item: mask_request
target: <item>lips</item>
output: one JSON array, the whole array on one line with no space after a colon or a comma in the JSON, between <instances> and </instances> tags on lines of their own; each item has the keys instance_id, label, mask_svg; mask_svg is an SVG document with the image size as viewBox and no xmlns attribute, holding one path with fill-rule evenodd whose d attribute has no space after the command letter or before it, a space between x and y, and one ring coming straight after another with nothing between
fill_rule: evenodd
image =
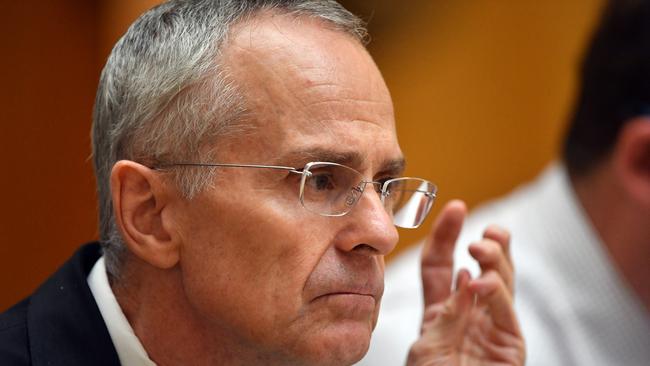
<instances>
[{"instance_id":1,"label":"lips","mask_svg":"<svg viewBox=\"0 0 650 366\"><path fill-rule=\"evenodd\" d=\"M371 291L365 290L355 290L339 291L335 291L326 293L317 296L311 301L315 301L321 298L329 296L344 295L352 295L372 297L376 300L381 296L381 291L377 290Z\"/></svg>"},{"instance_id":2,"label":"lips","mask_svg":"<svg viewBox=\"0 0 650 366\"><path fill-rule=\"evenodd\" d=\"M346 253L333 249L324 254L320 261L308 278L303 289L303 299L307 302L319 302L323 299L346 302L362 301L367 304L371 299L374 304L379 304L384 288L383 267L377 257L358 254L354 252Z\"/></svg>"},{"instance_id":3,"label":"lips","mask_svg":"<svg viewBox=\"0 0 650 366\"><path fill-rule=\"evenodd\" d=\"M383 280L376 276L366 276L367 281L363 283L355 283L351 281L344 283L331 283L312 297L311 302L313 302L327 297L336 296L361 296L374 298L375 302L380 300L383 293Z\"/></svg>"}]
</instances>

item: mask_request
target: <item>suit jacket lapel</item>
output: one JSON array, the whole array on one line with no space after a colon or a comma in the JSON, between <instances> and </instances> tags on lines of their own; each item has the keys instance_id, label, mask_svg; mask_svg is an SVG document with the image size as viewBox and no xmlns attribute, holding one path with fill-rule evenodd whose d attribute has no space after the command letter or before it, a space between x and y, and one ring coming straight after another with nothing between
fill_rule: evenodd
<instances>
[{"instance_id":1,"label":"suit jacket lapel","mask_svg":"<svg viewBox=\"0 0 650 366\"><path fill-rule=\"evenodd\" d=\"M102 252L98 243L91 243L78 250L73 257L40 287L31 298L27 316L27 324L33 365L65 366L78 365L119 365L119 359L103 319L87 283L87 276Z\"/></svg>"}]
</instances>

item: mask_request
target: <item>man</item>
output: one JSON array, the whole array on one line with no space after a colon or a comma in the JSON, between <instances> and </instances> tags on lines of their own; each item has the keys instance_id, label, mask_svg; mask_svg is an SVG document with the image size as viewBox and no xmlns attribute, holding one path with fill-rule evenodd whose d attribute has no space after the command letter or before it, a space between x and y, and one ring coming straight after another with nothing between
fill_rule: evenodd
<instances>
[{"instance_id":1,"label":"man","mask_svg":"<svg viewBox=\"0 0 650 366\"><path fill-rule=\"evenodd\" d=\"M360 20L332 1L177 1L162 4L141 16L117 44L102 73L94 111L93 150L100 205L100 225L103 253L96 242L82 248L32 296L0 316L0 365L201 365L349 365L359 360L367 350L383 290L383 257L395 247L398 237L395 226L417 227L427 214L435 196L435 185L421 179L399 178L405 163L396 138L392 103L385 83L362 43L365 33ZM486 272L474 280L464 273L451 295L449 276L430 276L426 301L432 307L420 340L415 344L408 364L419 365L437 360L446 364L475 360L516 365L524 363L524 346L512 307L507 233L495 229L480 247ZM432 248L447 248L454 242L463 212L452 205L443 212L434 231L439 235ZM446 270L450 251L432 251L428 268ZM476 344L476 334L486 338Z\"/></svg>"},{"instance_id":2,"label":"man","mask_svg":"<svg viewBox=\"0 0 650 366\"><path fill-rule=\"evenodd\" d=\"M650 1L613 1L607 8L584 59L581 89L563 152L563 161L552 165L536 181L504 198L476 210L465 223L456 257L461 266L476 268L466 257L467 245L478 238L487 222L494 222L511 230L513 259L517 269L516 306L528 346L528 365L646 365L650 359L650 269L648 262L650 253ZM379 323L374 335L369 353L362 365L393 364L405 359L409 345L417 336L421 310L418 306L421 289L417 279L419 270L419 248L413 248L392 263L387 270L386 290ZM468 251L476 250L473 243Z\"/></svg>"}]
</instances>

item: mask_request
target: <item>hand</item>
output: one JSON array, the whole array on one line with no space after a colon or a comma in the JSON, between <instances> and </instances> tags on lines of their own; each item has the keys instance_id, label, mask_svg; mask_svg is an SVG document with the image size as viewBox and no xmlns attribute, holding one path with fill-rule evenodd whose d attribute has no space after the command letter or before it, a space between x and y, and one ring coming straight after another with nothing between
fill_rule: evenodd
<instances>
[{"instance_id":1,"label":"hand","mask_svg":"<svg viewBox=\"0 0 650 366\"><path fill-rule=\"evenodd\" d=\"M422 255L422 277L424 300L424 313L420 337L411 348L407 361L407 365L525 365L525 347L513 306L513 268L509 253L509 233L497 227L489 227L479 242L470 245L469 252L479 263L482 273L478 279L471 279L468 270L461 270L457 276L455 291L450 290L453 274L453 251L467 211L462 201L451 201L446 205L434 224L433 230L425 245Z\"/></svg>"}]
</instances>

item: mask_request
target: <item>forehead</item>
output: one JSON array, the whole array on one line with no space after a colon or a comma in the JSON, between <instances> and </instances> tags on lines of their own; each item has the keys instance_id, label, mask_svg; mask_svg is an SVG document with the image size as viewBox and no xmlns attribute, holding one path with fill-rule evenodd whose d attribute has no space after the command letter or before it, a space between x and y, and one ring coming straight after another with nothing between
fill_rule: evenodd
<instances>
[{"instance_id":1,"label":"forehead","mask_svg":"<svg viewBox=\"0 0 650 366\"><path fill-rule=\"evenodd\" d=\"M365 158L370 165L373 160L394 160L402 157L396 138L393 108L390 96L380 72L363 46L354 38L340 31L334 30L318 20L305 17L267 13L235 26L223 56L226 68L244 96L256 128L253 136L248 136L249 142L246 154L253 158L262 151L271 156L267 160L295 154L296 151L328 151L345 154L353 151Z\"/></svg>"}]
</instances>

